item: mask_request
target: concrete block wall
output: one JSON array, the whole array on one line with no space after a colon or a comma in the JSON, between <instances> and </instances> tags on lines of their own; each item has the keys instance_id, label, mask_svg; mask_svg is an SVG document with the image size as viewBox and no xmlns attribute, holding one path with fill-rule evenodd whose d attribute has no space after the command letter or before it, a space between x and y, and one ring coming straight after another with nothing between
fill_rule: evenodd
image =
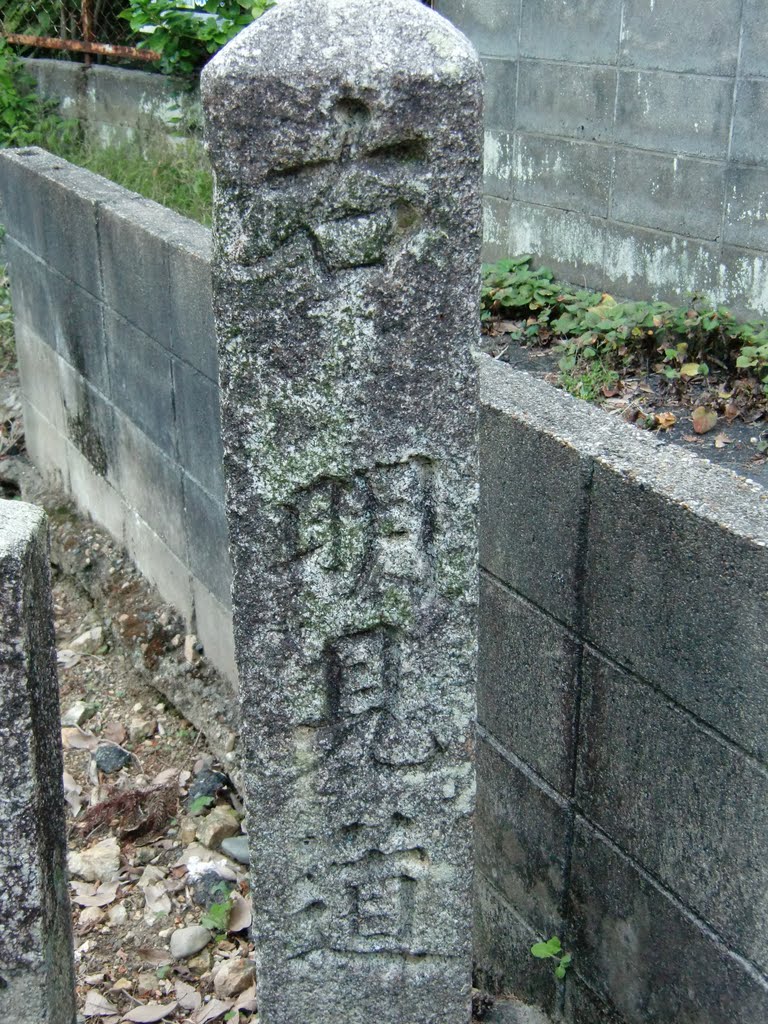
<instances>
[{"instance_id":1,"label":"concrete block wall","mask_svg":"<svg viewBox=\"0 0 768 1024\"><path fill-rule=\"evenodd\" d=\"M768 310L768 57L764 0L436 0L435 7L468 35L483 56L486 73L486 179L485 234L488 259L527 251L567 280L631 297L676 300L691 291L702 291L744 313L765 315Z\"/></svg>"},{"instance_id":2,"label":"concrete block wall","mask_svg":"<svg viewBox=\"0 0 768 1024\"><path fill-rule=\"evenodd\" d=\"M234 682L236 678L231 627L230 578L223 498L216 353L211 304L210 233L187 219L38 149L7 151L0 158L0 191L3 197L20 370L24 392L27 446L34 461L71 493L80 506L122 541L136 563L193 626L212 661Z\"/></svg>"},{"instance_id":3,"label":"concrete block wall","mask_svg":"<svg viewBox=\"0 0 768 1024\"><path fill-rule=\"evenodd\" d=\"M57 101L62 117L78 120L87 131L105 144L140 140L143 131L157 131L157 124L164 125L171 134L183 129L188 132L203 123L197 84L159 74L100 65L87 66L79 62L57 59L31 58L24 61L26 69L36 80L38 93L43 98Z\"/></svg>"},{"instance_id":4,"label":"concrete block wall","mask_svg":"<svg viewBox=\"0 0 768 1024\"><path fill-rule=\"evenodd\" d=\"M482 979L490 987L528 997L572 1024L750 1024L768 1017L768 641L764 630L768 589L768 493L753 484L630 428L537 380L483 356L481 360L481 650L480 654L476 951ZM532 941L557 934L575 957L565 986L557 987L550 970L526 954Z\"/></svg>"},{"instance_id":5,"label":"concrete block wall","mask_svg":"<svg viewBox=\"0 0 768 1024\"><path fill-rule=\"evenodd\" d=\"M572 1024L751 1024L768 1018L768 669L765 611L768 600L768 493L755 485L675 449L488 357L481 356L481 631L478 744L477 878L474 935L480 982L501 994L514 993ZM215 344L210 305L210 235L199 226L36 149L0 155L0 192L4 195L29 450L38 465L68 488L82 507L113 532L168 599L191 617L211 659L234 679L226 527L222 502ZM557 933L575 958L564 987L528 952L532 942Z\"/></svg>"}]
</instances>

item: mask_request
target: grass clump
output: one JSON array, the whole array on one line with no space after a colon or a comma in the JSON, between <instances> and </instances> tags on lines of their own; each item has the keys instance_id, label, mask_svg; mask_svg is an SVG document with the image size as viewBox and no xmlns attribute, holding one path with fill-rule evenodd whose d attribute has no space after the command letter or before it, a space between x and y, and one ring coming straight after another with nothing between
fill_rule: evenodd
<instances>
[{"instance_id":1,"label":"grass clump","mask_svg":"<svg viewBox=\"0 0 768 1024\"><path fill-rule=\"evenodd\" d=\"M11 302L10 286L5 265L0 264L0 375L4 373L15 364L15 348L13 318Z\"/></svg>"},{"instance_id":2,"label":"grass clump","mask_svg":"<svg viewBox=\"0 0 768 1024\"><path fill-rule=\"evenodd\" d=\"M683 389L688 382L708 377L712 371L725 378L750 378L757 394L768 397L768 325L763 321L741 321L724 306L711 306L702 296L693 296L689 305L677 306L661 302L618 302L609 294L577 289L557 281L547 268L532 269L530 255L523 255L484 266L480 314L488 330L501 323L510 340L525 345L558 346L561 385L587 399L608 388L621 374L634 373L655 374Z\"/></svg>"},{"instance_id":3,"label":"grass clump","mask_svg":"<svg viewBox=\"0 0 768 1024\"><path fill-rule=\"evenodd\" d=\"M89 140L52 146L52 151L78 165L103 176L130 190L157 202L207 226L211 225L213 188L212 172L201 142L195 138L171 139L158 131L138 141L103 146Z\"/></svg>"}]
</instances>

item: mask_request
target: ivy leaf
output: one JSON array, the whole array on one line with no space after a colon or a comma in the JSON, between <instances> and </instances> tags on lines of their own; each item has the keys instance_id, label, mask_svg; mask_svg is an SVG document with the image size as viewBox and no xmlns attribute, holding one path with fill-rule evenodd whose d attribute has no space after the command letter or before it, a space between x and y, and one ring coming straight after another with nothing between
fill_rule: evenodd
<instances>
[{"instance_id":1,"label":"ivy leaf","mask_svg":"<svg viewBox=\"0 0 768 1024\"><path fill-rule=\"evenodd\" d=\"M700 434L704 434L712 430L717 423L718 417L716 412L703 406L700 406L693 410L692 419L692 423L695 433Z\"/></svg>"}]
</instances>

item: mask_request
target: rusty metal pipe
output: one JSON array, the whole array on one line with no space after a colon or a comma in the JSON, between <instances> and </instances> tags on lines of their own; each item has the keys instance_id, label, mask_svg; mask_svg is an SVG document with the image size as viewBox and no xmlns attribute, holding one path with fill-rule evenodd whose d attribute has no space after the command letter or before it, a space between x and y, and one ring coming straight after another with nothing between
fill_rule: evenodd
<instances>
[{"instance_id":1,"label":"rusty metal pipe","mask_svg":"<svg viewBox=\"0 0 768 1024\"><path fill-rule=\"evenodd\" d=\"M141 50L134 47L102 43L60 39L11 33L0 33L1 37L13 44L32 47L94 54L145 61L157 61L162 58L159 53L149 50Z\"/></svg>"}]
</instances>

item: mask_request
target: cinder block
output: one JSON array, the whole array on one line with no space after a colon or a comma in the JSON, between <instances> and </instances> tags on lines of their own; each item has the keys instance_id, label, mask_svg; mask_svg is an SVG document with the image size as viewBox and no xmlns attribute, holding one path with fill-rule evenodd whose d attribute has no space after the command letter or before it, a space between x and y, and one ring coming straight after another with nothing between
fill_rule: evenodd
<instances>
[{"instance_id":1,"label":"cinder block","mask_svg":"<svg viewBox=\"0 0 768 1024\"><path fill-rule=\"evenodd\" d=\"M765 607L768 600L768 509L748 482L683 452L664 448L617 459L612 451L594 469L588 531L589 537L586 571L586 636L603 652L651 682L704 721L764 761L768 758L768 677L766 673Z\"/></svg>"},{"instance_id":2,"label":"cinder block","mask_svg":"<svg viewBox=\"0 0 768 1024\"><path fill-rule=\"evenodd\" d=\"M106 315L106 330L109 365L113 401L155 444L171 457L175 457L176 443L172 380L169 353L151 338L108 309Z\"/></svg>"},{"instance_id":3,"label":"cinder block","mask_svg":"<svg viewBox=\"0 0 768 1024\"><path fill-rule=\"evenodd\" d=\"M482 5L469 0L437 0L434 6L438 12L449 20L467 36L482 56L495 56L513 59L517 56L519 28L519 4L511 4L506 0L483 0Z\"/></svg>"},{"instance_id":4,"label":"cinder block","mask_svg":"<svg viewBox=\"0 0 768 1024\"><path fill-rule=\"evenodd\" d=\"M187 623L191 622L194 606L191 579L188 567L173 552L151 527L133 510L126 510L125 521L125 546L131 558L142 573L157 589L163 599L173 605Z\"/></svg>"},{"instance_id":5,"label":"cinder block","mask_svg":"<svg viewBox=\"0 0 768 1024\"><path fill-rule=\"evenodd\" d=\"M215 383L218 379L218 363L212 305L210 248L210 231L185 219L179 227L180 235L172 249L170 263L170 301L171 319L167 327L173 352Z\"/></svg>"},{"instance_id":6,"label":"cinder block","mask_svg":"<svg viewBox=\"0 0 768 1024\"><path fill-rule=\"evenodd\" d=\"M59 358L53 349L43 342L22 323L16 323L16 353L23 397L40 410L45 410L46 418L60 435L66 435L66 415L61 393L60 381Z\"/></svg>"},{"instance_id":7,"label":"cinder block","mask_svg":"<svg viewBox=\"0 0 768 1024\"><path fill-rule=\"evenodd\" d=\"M679 1024L753 1024L768 1017L768 986L759 973L720 944L646 875L642 874L614 847L594 833L586 824L577 820L569 900L573 931L568 941L579 976L613 1009L623 1024L646 1024L649 1020Z\"/></svg>"},{"instance_id":8,"label":"cinder block","mask_svg":"<svg viewBox=\"0 0 768 1024\"><path fill-rule=\"evenodd\" d=\"M59 111L64 118L80 119L84 113L82 103L86 82L85 67L82 63L58 59L34 58L25 58L23 60L25 71L34 77L36 84L36 90L40 98L57 101Z\"/></svg>"},{"instance_id":9,"label":"cinder block","mask_svg":"<svg viewBox=\"0 0 768 1024\"><path fill-rule=\"evenodd\" d=\"M117 185L37 148L27 148L4 153L0 158L3 169L0 174L9 235L94 296L101 298L97 227L98 210L101 203L114 202L123 191Z\"/></svg>"},{"instance_id":10,"label":"cinder block","mask_svg":"<svg viewBox=\"0 0 768 1024\"><path fill-rule=\"evenodd\" d=\"M26 325L43 341L55 349L63 359L105 394L109 394L109 383L104 335L102 306L93 296L9 239L8 243L15 321Z\"/></svg>"},{"instance_id":11,"label":"cinder block","mask_svg":"<svg viewBox=\"0 0 768 1024\"><path fill-rule=\"evenodd\" d=\"M629 299L646 300L650 298L668 301L687 301L692 290L712 296L718 294L720 282L720 252L717 244L700 242L679 236L621 224L609 224L605 231L605 286L615 294Z\"/></svg>"},{"instance_id":12,"label":"cinder block","mask_svg":"<svg viewBox=\"0 0 768 1024\"><path fill-rule=\"evenodd\" d=\"M214 597L205 585L193 577L192 583L195 606L195 618L198 637L204 648L205 655L215 667L229 682L235 695L238 690L238 675L233 634L231 606L223 604Z\"/></svg>"},{"instance_id":13,"label":"cinder block","mask_svg":"<svg viewBox=\"0 0 768 1024\"><path fill-rule=\"evenodd\" d=\"M223 455L219 406L219 393L218 386L185 363L173 360L173 382L179 458L183 469L220 504L224 503Z\"/></svg>"},{"instance_id":14,"label":"cinder block","mask_svg":"<svg viewBox=\"0 0 768 1024\"><path fill-rule=\"evenodd\" d=\"M724 242L768 252L768 167L748 167L730 166L727 171L726 214L724 233Z\"/></svg>"},{"instance_id":15,"label":"cinder block","mask_svg":"<svg viewBox=\"0 0 768 1024\"><path fill-rule=\"evenodd\" d=\"M737 314L749 319L757 317L765 319L768 315L768 258L762 253L749 252L737 247L725 245L723 249L720 266L720 296Z\"/></svg>"},{"instance_id":16,"label":"cinder block","mask_svg":"<svg viewBox=\"0 0 768 1024\"><path fill-rule=\"evenodd\" d=\"M506 257L510 255L509 240L510 203L500 199L486 196L483 202L483 259L490 262Z\"/></svg>"},{"instance_id":17,"label":"cinder block","mask_svg":"<svg viewBox=\"0 0 768 1024\"><path fill-rule=\"evenodd\" d=\"M496 130L486 130L484 134L484 189L485 195L508 200L512 194L514 136L510 133Z\"/></svg>"},{"instance_id":18,"label":"cinder block","mask_svg":"<svg viewBox=\"0 0 768 1024\"><path fill-rule=\"evenodd\" d=\"M515 139L514 172L514 199L545 205L554 204L565 209L601 217L607 216L612 172L612 153L608 147L591 143L581 143L549 136L518 133Z\"/></svg>"},{"instance_id":19,"label":"cinder block","mask_svg":"<svg viewBox=\"0 0 768 1024\"><path fill-rule=\"evenodd\" d=\"M520 60L517 112L517 128L533 132L560 135L585 141L613 141L614 110L616 95L617 71L611 68L551 63L539 60Z\"/></svg>"},{"instance_id":20,"label":"cinder block","mask_svg":"<svg viewBox=\"0 0 768 1024\"><path fill-rule=\"evenodd\" d=\"M715 240L720 237L722 221L725 172L725 164L674 156L659 155L637 150L617 148L616 152L611 214L614 220L700 239Z\"/></svg>"},{"instance_id":21,"label":"cinder block","mask_svg":"<svg viewBox=\"0 0 768 1024\"><path fill-rule=\"evenodd\" d=\"M119 442L117 453L117 487L129 508L134 510L183 563L187 559L183 493L180 467L170 459L124 414L115 410L116 436Z\"/></svg>"},{"instance_id":22,"label":"cinder block","mask_svg":"<svg viewBox=\"0 0 768 1024\"><path fill-rule=\"evenodd\" d=\"M699 0L655 0L650 8L648 0L624 0L621 45L621 64L642 68L716 75L734 75L739 49L740 23L742 0L723 0L703 6Z\"/></svg>"},{"instance_id":23,"label":"cinder block","mask_svg":"<svg viewBox=\"0 0 768 1024\"><path fill-rule=\"evenodd\" d=\"M485 569L562 622L572 626L578 623L582 527L587 508L590 462L571 447L546 433L528 419L521 388L513 388L503 366L482 364L481 373L480 456L480 563Z\"/></svg>"},{"instance_id":24,"label":"cinder block","mask_svg":"<svg viewBox=\"0 0 768 1024\"><path fill-rule=\"evenodd\" d=\"M498 750L480 729L477 750L476 866L523 918L541 933L560 934L570 815L567 802L542 784L532 773L525 773Z\"/></svg>"},{"instance_id":25,"label":"cinder block","mask_svg":"<svg viewBox=\"0 0 768 1024\"><path fill-rule=\"evenodd\" d=\"M641 72L621 71L619 75L616 127L616 142L641 149L658 150L674 154L725 160L728 153L733 88L735 83L730 79L656 71Z\"/></svg>"},{"instance_id":26,"label":"cinder block","mask_svg":"<svg viewBox=\"0 0 768 1024\"><path fill-rule=\"evenodd\" d=\"M478 693L478 721L507 749L515 754L563 795L571 796L577 642L562 626L513 595L492 578L482 575L480 594L480 639Z\"/></svg>"},{"instance_id":27,"label":"cinder block","mask_svg":"<svg viewBox=\"0 0 768 1024\"><path fill-rule=\"evenodd\" d=\"M140 71L98 65L87 69L85 107L88 120L116 126L127 126L135 129L151 118L161 118L175 107L179 108L179 98L182 88L178 81L165 76Z\"/></svg>"},{"instance_id":28,"label":"cinder block","mask_svg":"<svg viewBox=\"0 0 768 1024\"><path fill-rule=\"evenodd\" d=\"M117 449L118 443L115 430L114 407L98 392L94 389L69 365L59 359L59 380L64 411L65 431L67 439L89 464L93 472L114 485L117 478Z\"/></svg>"},{"instance_id":29,"label":"cinder block","mask_svg":"<svg viewBox=\"0 0 768 1024\"><path fill-rule=\"evenodd\" d=\"M484 875L478 871L475 876L473 939L473 953L478 984L486 991L502 995L513 993L519 998L538 1005L552 1012L555 1006L556 986L553 973L549 965L531 957L530 948L533 943L551 937L538 931L522 919Z\"/></svg>"},{"instance_id":30,"label":"cinder block","mask_svg":"<svg viewBox=\"0 0 768 1024\"><path fill-rule=\"evenodd\" d=\"M170 348L169 327L171 323L169 249L164 228L169 212L164 207L123 191L122 200L101 210L99 228L105 304L162 346Z\"/></svg>"},{"instance_id":31,"label":"cinder block","mask_svg":"<svg viewBox=\"0 0 768 1024\"><path fill-rule=\"evenodd\" d=\"M32 403L25 399L23 406L26 450L31 460L46 481L54 488L64 493L70 493L68 454L68 444L62 435Z\"/></svg>"},{"instance_id":32,"label":"cinder block","mask_svg":"<svg viewBox=\"0 0 768 1024\"><path fill-rule=\"evenodd\" d=\"M590 654L584 661L584 690L581 704L577 801L583 813L721 935L729 945L765 971L768 962L768 774L673 706L659 694Z\"/></svg>"},{"instance_id":33,"label":"cinder block","mask_svg":"<svg viewBox=\"0 0 768 1024\"><path fill-rule=\"evenodd\" d=\"M621 19L621 5L612 0L569 0L565 4L560 0L522 0L522 27L520 47L522 56L584 63L615 64L617 60L617 49Z\"/></svg>"},{"instance_id":34,"label":"cinder block","mask_svg":"<svg viewBox=\"0 0 768 1024\"><path fill-rule=\"evenodd\" d=\"M741 79L737 86L736 105L733 123L733 133L731 149L731 159L739 162L766 166L765 140L768 135L768 79Z\"/></svg>"},{"instance_id":35,"label":"cinder block","mask_svg":"<svg viewBox=\"0 0 768 1024\"><path fill-rule=\"evenodd\" d=\"M484 108L484 122L486 129L505 131L512 131L515 126L515 110L517 90L517 62L499 58L484 58L483 63L485 75Z\"/></svg>"},{"instance_id":36,"label":"cinder block","mask_svg":"<svg viewBox=\"0 0 768 1024\"><path fill-rule=\"evenodd\" d=\"M740 60L740 71L744 76L757 75L768 76L768 20L766 20L763 0L743 0L743 19L742 46Z\"/></svg>"},{"instance_id":37,"label":"cinder block","mask_svg":"<svg viewBox=\"0 0 768 1024\"><path fill-rule=\"evenodd\" d=\"M227 522L223 505L217 502L184 473L183 480L187 537L188 563L192 572L212 593L223 604L229 604L232 578Z\"/></svg>"},{"instance_id":38,"label":"cinder block","mask_svg":"<svg viewBox=\"0 0 768 1024\"><path fill-rule=\"evenodd\" d=\"M534 263L546 265L562 280L569 281L582 288L587 286L599 289L605 273L604 258L606 221L577 212L513 201L510 213L509 248L510 253L534 253Z\"/></svg>"},{"instance_id":39,"label":"cinder block","mask_svg":"<svg viewBox=\"0 0 768 1024\"><path fill-rule=\"evenodd\" d=\"M72 444L67 444L67 459L69 474L69 492L82 513L90 517L106 529L121 546L124 540L124 529L125 507L121 497L103 476L95 471L90 460L84 456L80 450Z\"/></svg>"}]
</instances>

